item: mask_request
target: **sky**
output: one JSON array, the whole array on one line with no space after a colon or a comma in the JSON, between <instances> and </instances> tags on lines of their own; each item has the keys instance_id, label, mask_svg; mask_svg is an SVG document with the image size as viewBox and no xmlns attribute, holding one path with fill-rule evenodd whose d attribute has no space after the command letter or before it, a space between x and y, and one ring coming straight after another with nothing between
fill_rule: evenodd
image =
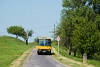
<instances>
[{"instance_id":1,"label":"sky","mask_svg":"<svg viewBox=\"0 0 100 67\"><path fill-rule=\"evenodd\" d=\"M34 37L35 38L38 36L46 36L52 38L53 33L50 32L52 32L54 28L54 23L55 25L58 24L60 22L62 6L62 0L0 0L0 36L6 35L7 36L11 36L15 37L15 35L8 34L7 32L7 28L9 28L11 26L22 26L26 31L29 30L33 30L34 32L34 33L30 39L29 37L29 41L32 42L34 41Z\"/></svg>"}]
</instances>

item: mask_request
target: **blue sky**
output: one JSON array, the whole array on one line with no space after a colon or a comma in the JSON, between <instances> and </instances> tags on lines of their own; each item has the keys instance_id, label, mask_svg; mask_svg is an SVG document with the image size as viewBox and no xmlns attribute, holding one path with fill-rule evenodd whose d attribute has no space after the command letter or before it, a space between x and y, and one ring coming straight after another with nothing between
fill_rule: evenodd
<instances>
[{"instance_id":1,"label":"blue sky","mask_svg":"<svg viewBox=\"0 0 100 67\"><path fill-rule=\"evenodd\" d=\"M8 34L6 30L8 27L13 26L22 26L22 27L26 29L24 30L33 30L34 32L33 36L30 39L29 37L29 41L34 41L34 37L35 38L38 36L46 36L52 38L50 37L54 34L49 32L53 31L54 25L57 21L59 24L60 20L61 16L60 16L62 8L62 0L0 0L0 36L4 35L8 35L13 36L9 34Z\"/></svg>"}]
</instances>

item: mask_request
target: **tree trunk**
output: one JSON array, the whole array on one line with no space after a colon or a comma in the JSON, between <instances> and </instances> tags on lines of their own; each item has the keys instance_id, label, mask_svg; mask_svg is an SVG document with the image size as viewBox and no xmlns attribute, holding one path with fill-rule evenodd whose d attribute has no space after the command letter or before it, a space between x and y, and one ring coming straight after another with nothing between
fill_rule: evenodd
<instances>
[{"instance_id":1,"label":"tree trunk","mask_svg":"<svg viewBox=\"0 0 100 67\"><path fill-rule=\"evenodd\" d=\"M74 53L74 57L76 57L76 54L77 48L75 48Z\"/></svg>"},{"instance_id":2,"label":"tree trunk","mask_svg":"<svg viewBox=\"0 0 100 67\"><path fill-rule=\"evenodd\" d=\"M18 39L18 35L16 35L16 39Z\"/></svg>"},{"instance_id":3,"label":"tree trunk","mask_svg":"<svg viewBox=\"0 0 100 67\"><path fill-rule=\"evenodd\" d=\"M28 45L28 39L26 39L26 45Z\"/></svg>"},{"instance_id":4,"label":"tree trunk","mask_svg":"<svg viewBox=\"0 0 100 67\"><path fill-rule=\"evenodd\" d=\"M69 45L68 51L68 55L71 55L71 48L70 50L71 47Z\"/></svg>"}]
</instances>

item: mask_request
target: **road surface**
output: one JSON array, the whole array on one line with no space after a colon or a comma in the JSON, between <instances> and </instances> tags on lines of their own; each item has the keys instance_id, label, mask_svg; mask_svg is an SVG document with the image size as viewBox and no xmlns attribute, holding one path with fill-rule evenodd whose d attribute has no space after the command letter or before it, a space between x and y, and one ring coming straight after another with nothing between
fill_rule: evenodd
<instances>
[{"instance_id":1,"label":"road surface","mask_svg":"<svg viewBox=\"0 0 100 67\"><path fill-rule=\"evenodd\" d=\"M66 66L60 63L52 58L52 55L37 55L36 49L34 49L30 54L28 58L26 60L23 65L23 67L69 67L67 66Z\"/></svg>"}]
</instances>

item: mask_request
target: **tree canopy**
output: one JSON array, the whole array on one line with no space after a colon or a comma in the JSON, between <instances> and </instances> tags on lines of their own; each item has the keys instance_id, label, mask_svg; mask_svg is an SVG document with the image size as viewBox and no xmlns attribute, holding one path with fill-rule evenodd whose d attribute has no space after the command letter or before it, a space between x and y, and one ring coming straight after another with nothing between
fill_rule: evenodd
<instances>
[{"instance_id":1,"label":"tree canopy","mask_svg":"<svg viewBox=\"0 0 100 67\"><path fill-rule=\"evenodd\" d=\"M100 1L98 0L63 0L63 5L62 3L63 9L61 15L61 21L57 29L56 35L60 35L61 39L61 44L65 46L69 49L69 52L73 51L75 54L78 49L83 56L83 53L87 53L88 57L89 58L93 58L95 54L99 54L100 56L99 50L100 52L100 45L99 47L100 41Z\"/></svg>"},{"instance_id":2,"label":"tree canopy","mask_svg":"<svg viewBox=\"0 0 100 67\"><path fill-rule=\"evenodd\" d=\"M18 38L18 36L22 37L25 41L26 39L26 43L28 46L28 41L29 37L32 37L33 31L34 30L29 30L25 31L23 27L19 26L9 26L11 27L7 28L7 32L11 34L16 35L16 38Z\"/></svg>"},{"instance_id":3,"label":"tree canopy","mask_svg":"<svg viewBox=\"0 0 100 67\"><path fill-rule=\"evenodd\" d=\"M19 26L9 26L11 27L7 28L7 32L11 34L16 35L16 38L18 38L18 36L22 36L24 29L23 27Z\"/></svg>"}]
</instances>

